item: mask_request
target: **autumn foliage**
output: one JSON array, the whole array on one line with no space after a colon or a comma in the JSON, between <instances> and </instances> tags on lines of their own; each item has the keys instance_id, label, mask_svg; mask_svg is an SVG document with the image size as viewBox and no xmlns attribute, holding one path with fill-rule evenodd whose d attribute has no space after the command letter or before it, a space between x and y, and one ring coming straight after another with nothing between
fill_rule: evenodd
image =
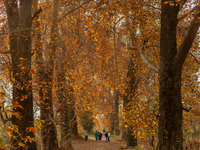
<instances>
[{"instance_id":1,"label":"autumn foliage","mask_svg":"<svg viewBox=\"0 0 200 150\"><path fill-rule=\"evenodd\" d=\"M0 84L0 113L1 121L0 132L7 135L0 134L0 138L5 141L0 143L2 148L10 147L22 150L28 145L28 149L45 149L72 148L71 139L85 130L108 130L113 134L129 135L139 140L149 141L150 145L155 148L160 137L159 118L162 114L160 92L162 72L162 61L165 54L161 55L162 28L161 17L166 5L171 9L177 6L177 25L175 30L176 54L180 50L181 44L187 36L191 21L196 18L197 25L199 20L199 4L197 0L192 1L188 0L173 1L161 0L120 1L98 0L73 1L57 0L32 0L29 5L21 0L0 1L1 20L0 29L0 69L1 73ZM199 29L197 31L181 68L181 112L183 112L182 128L183 138L182 148L186 148L192 139L199 144L200 122L200 111L199 69L200 60L199 53ZM22 12L26 12L28 6L32 7L29 16L23 17ZM33 117L24 124L23 120L29 116ZM4 140L11 138L14 143ZM17 22L12 21L15 14ZM125 135L123 139L128 140ZM25 22L24 26L20 21Z\"/></svg>"}]
</instances>

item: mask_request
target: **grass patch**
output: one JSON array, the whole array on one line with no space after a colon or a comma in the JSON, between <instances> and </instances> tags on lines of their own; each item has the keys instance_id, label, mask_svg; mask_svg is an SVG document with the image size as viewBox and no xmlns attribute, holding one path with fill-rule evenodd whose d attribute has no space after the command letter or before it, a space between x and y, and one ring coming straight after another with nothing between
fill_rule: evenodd
<instances>
[{"instance_id":1,"label":"grass patch","mask_svg":"<svg viewBox=\"0 0 200 150\"><path fill-rule=\"evenodd\" d=\"M111 137L109 138L113 139L117 138L121 138L121 135L111 135Z\"/></svg>"}]
</instances>

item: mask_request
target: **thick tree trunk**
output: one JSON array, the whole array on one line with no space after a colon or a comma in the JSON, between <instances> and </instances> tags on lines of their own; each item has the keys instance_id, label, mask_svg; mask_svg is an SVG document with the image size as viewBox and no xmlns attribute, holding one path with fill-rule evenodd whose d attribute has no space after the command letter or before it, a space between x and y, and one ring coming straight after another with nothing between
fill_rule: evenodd
<instances>
[{"instance_id":1,"label":"thick tree trunk","mask_svg":"<svg viewBox=\"0 0 200 150\"><path fill-rule=\"evenodd\" d=\"M42 85L39 90L40 99L42 99L41 104L41 120L44 120L45 122L43 125L41 133L42 133L42 138L43 148L46 150L57 150L58 148L58 144L57 137L56 128L52 119L54 118L52 99L52 89L51 84L52 80L49 76L49 73L47 72L41 71L40 73L41 77L40 78L42 82L43 80L43 85L42 83L39 85Z\"/></svg>"},{"instance_id":2,"label":"thick tree trunk","mask_svg":"<svg viewBox=\"0 0 200 150\"><path fill-rule=\"evenodd\" d=\"M183 142L182 135L182 122L183 116L182 112L181 93L181 72L182 68L175 69L174 62L175 57L177 53L176 36L176 28L178 21L177 16L179 9L179 5L170 5L170 3L164 3L164 0L162 0L161 26L160 52L160 59L159 82L159 133L158 137L159 139L159 143L157 148L160 150L164 150L183 149L182 142Z\"/></svg>"},{"instance_id":3,"label":"thick tree trunk","mask_svg":"<svg viewBox=\"0 0 200 150\"><path fill-rule=\"evenodd\" d=\"M46 121L45 122L43 126L42 133L43 141L43 145L45 150L57 150L58 148L58 143L57 138L56 127L53 121L54 116L53 107L53 86L54 66L54 61L56 49L56 43L55 45L56 40L57 28L58 23L57 20L58 14L58 10L59 0L54 0L53 3L52 23L51 30L50 38L51 38L50 44L49 57L46 69L41 73L43 74L42 81L46 81L43 83L47 83L46 84L42 86L45 87L45 92L47 93L41 93L39 94L43 94L43 105L41 102L41 118Z\"/></svg>"},{"instance_id":4,"label":"thick tree trunk","mask_svg":"<svg viewBox=\"0 0 200 150\"><path fill-rule=\"evenodd\" d=\"M128 104L133 98L135 94L137 86L136 79L136 77L135 72L136 72L134 68L134 63L132 59L133 59L133 52L130 52L128 59L128 71L127 76L126 78L128 82L126 88L124 97L123 106L125 110L129 110ZM128 128L127 129L123 131L127 133L123 133L124 136L126 136L127 143L127 147L130 146L136 146L137 144L137 140L136 135L133 135L132 129L129 129L132 127ZM126 115L125 117L128 119ZM126 123L124 122L124 124L128 124Z\"/></svg>"},{"instance_id":5,"label":"thick tree trunk","mask_svg":"<svg viewBox=\"0 0 200 150\"><path fill-rule=\"evenodd\" d=\"M70 55L66 55L70 52L68 52L65 44L63 42L61 45L62 49L61 54L62 59L64 57L69 58L59 61L58 59L58 65L59 63L58 69L59 67L58 80L58 85L60 86L58 89L58 94L59 102L61 105L61 116L65 116L61 118L61 120L63 123L61 125L61 145L64 144L66 145L64 146L69 148L72 147L71 142L71 135L78 135L76 119L75 112L75 102L73 86L73 82L70 75L66 73L69 72L72 68L72 63L71 63L67 65L67 62L72 62L70 58ZM65 28L64 30L62 27L61 34L64 33ZM69 78L69 80L66 80L66 76L70 77Z\"/></svg>"},{"instance_id":6,"label":"thick tree trunk","mask_svg":"<svg viewBox=\"0 0 200 150\"><path fill-rule=\"evenodd\" d=\"M72 136L77 136L78 134L78 128L77 124L76 115L73 120L71 124L71 132ZM73 114L75 115L75 113Z\"/></svg>"},{"instance_id":7,"label":"thick tree trunk","mask_svg":"<svg viewBox=\"0 0 200 150\"><path fill-rule=\"evenodd\" d=\"M63 145L65 141L66 142L65 145L65 146L69 148L70 147L72 147L71 142L71 135L69 123L69 117L68 115L69 107L67 103L67 101L63 101L62 104L61 114L63 117L62 116L62 121L63 123L61 129L62 127L61 140L61 141Z\"/></svg>"},{"instance_id":8,"label":"thick tree trunk","mask_svg":"<svg viewBox=\"0 0 200 150\"><path fill-rule=\"evenodd\" d=\"M130 130L128 127L127 132L127 147L133 146L137 146L137 139L136 135L132 135L134 134L131 128Z\"/></svg>"},{"instance_id":9,"label":"thick tree trunk","mask_svg":"<svg viewBox=\"0 0 200 150\"><path fill-rule=\"evenodd\" d=\"M69 94L70 92L66 84L65 75L64 63L62 61L61 64L61 71L59 75L59 82L60 86L59 93L59 101L61 105L61 110L60 112L62 125L61 123L61 145L64 144L65 144L65 147L72 147L71 144L71 134L69 122L69 116L70 112L69 108L70 96Z\"/></svg>"},{"instance_id":10,"label":"thick tree trunk","mask_svg":"<svg viewBox=\"0 0 200 150\"><path fill-rule=\"evenodd\" d=\"M17 103L24 108L16 107L15 112L20 113L21 119L20 119L15 116L12 117L12 124L16 125L21 136L17 133L14 132L13 135L17 137L12 139L12 145L17 148L17 150L27 149L30 150L36 150L36 143L33 141L32 143L28 142L25 147L19 147L18 142L25 143L22 138L26 138L26 136L34 137L33 133L26 132L27 128L33 127L33 107L32 86L31 63L31 25L32 27L31 18L31 8L32 4L30 0L25 1L21 0L20 2L20 6L18 9L18 2L14 0L9 2L5 1L4 3L6 7L8 21L8 25L12 33L9 35L10 39L10 48L12 61L13 73L14 82L13 85L13 105L16 105ZM16 31L19 30L21 31Z\"/></svg>"},{"instance_id":11,"label":"thick tree trunk","mask_svg":"<svg viewBox=\"0 0 200 150\"><path fill-rule=\"evenodd\" d=\"M58 149L57 138L56 133L56 129L51 119L50 121L50 115L52 119L53 117L52 101L49 101L48 96L47 98L48 92L49 88L50 84L49 83L49 79L48 74L45 69L44 59L42 54L43 50L42 48L40 22L36 19L40 17L38 15L35 20L35 29L37 30L35 38L35 47L36 63L37 75L38 85L40 109L40 119L45 121L45 123L43 125L41 132L42 139L41 144L42 142L42 147L44 150L53 149Z\"/></svg>"}]
</instances>

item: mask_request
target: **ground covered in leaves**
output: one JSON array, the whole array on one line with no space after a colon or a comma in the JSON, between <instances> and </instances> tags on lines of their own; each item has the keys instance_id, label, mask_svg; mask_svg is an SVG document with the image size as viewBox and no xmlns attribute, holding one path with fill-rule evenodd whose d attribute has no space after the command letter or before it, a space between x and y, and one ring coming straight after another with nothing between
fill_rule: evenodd
<instances>
[{"instance_id":1,"label":"ground covered in leaves","mask_svg":"<svg viewBox=\"0 0 200 150\"><path fill-rule=\"evenodd\" d=\"M88 141L85 141L84 138L76 138L72 140L72 143L74 150L119 150L121 148L126 146L126 142L124 141L119 140L121 139L112 139L108 142L105 142L105 138L104 137L101 141L97 141L93 139L89 139Z\"/></svg>"}]
</instances>

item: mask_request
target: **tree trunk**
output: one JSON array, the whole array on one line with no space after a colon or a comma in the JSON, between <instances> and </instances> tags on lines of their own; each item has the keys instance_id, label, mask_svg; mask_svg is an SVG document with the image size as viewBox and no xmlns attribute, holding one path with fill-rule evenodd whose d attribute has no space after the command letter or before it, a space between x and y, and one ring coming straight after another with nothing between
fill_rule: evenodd
<instances>
[{"instance_id":1,"label":"tree trunk","mask_svg":"<svg viewBox=\"0 0 200 150\"><path fill-rule=\"evenodd\" d=\"M127 147L133 146L137 146L137 139L136 135L133 135L133 133L132 129L127 128Z\"/></svg>"},{"instance_id":2,"label":"tree trunk","mask_svg":"<svg viewBox=\"0 0 200 150\"><path fill-rule=\"evenodd\" d=\"M136 72L134 68L134 63L132 59L133 59L133 52L130 52L128 59L128 71L126 79L128 82L126 88L124 97L123 106L125 110L129 110L128 104L133 98L135 94L137 86L135 72ZM135 134L134 136L131 128L128 124L129 127L123 131L127 133L124 133L122 134L126 136L127 143L127 147L132 146L136 146L137 144L137 139ZM125 116L126 119L128 119L127 117L129 116ZM124 124L127 124L125 121Z\"/></svg>"},{"instance_id":3,"label":"tree trunk","mask_svg":"<svg viewBox=\"0 0 200 150\"><path fill-rule=\"evenodd\" d=\"M67 142L66 145L67 143L67 147L71 147L71 136L69 122L69 107L67 99L67 94L64 94L64 88L60 89L63 90L63 99L61 103L62 107L61 105L62 109L61 107L61 116L63 116L61 120L64 123L61 126L62 131L61 136L61 143L64 144L62 143ZM65 91L66 93L66 90Z\"/></svg>"},{"instance_id":4,"label":"tree trunk","mask_svg":"<svg viewBox=\"0 0 200 150\"><path fill-rule=\"evenodd\" d=\"M69 121L69 107L70 97L68 93L70 92L67 85L64 84L67 84L65 78L65 69L64 64L65 63L61 62L61 71L59 75L59 82L60 86L59 93L59 101L61 105L61 110L60 112L62 125L61 123L61 145L65 143L63 142L67 142L67 147L71 147L71 135Z\"/></svg>"},{"instance_id":5,"label":"tree trunk","mask_svg":"<svg viewBox=\"0 0 200 150\"><path fill-rule=\"evenodd\" d=\"M114 91L114 118L113 116L114 120L114 131L115 135L120 135L119 124L119 101L118 103L119 99L119 94L120 94L118 85L119 83L119 78L118 73L119 75L118 68L118 64L117 49L115 39L115 34L114 36L114 40L113 38L114 42L114 49L115 57L116 73L117 77L115 90Z\"/></svg>"},{"instance_id":6,"label":"tree trunk","mask_svg":"<svg viewBox=\"0 0 200 150\"><path fill-rule=\"evenodd\" d=\"M54 118L53 111L52 97L51 84L52 80L49 76L49 73L46 71L42 71L41 70L40 75L43 75L39 78L44 82L39 85L43 85L41 86L39 91L40 99L43 98L43 99L41 102L41 120L44 120L45 122L43 125L41 133L42 133L42 138L43 148L46 150L57 150L58 148L58 143L57 139L56 128L52 119Z\"/></svg>"},{"instance_id":7,"label":"tree trunk","mask_svg":"<svg viewBox=\"0 0 200 150\"><path fill-rule=\"evenodd\" d=\"M71 88L69 95L69 98L71 99L69 99L71 103L69 107L69 114L70 118L69 123L71 128L71 132L72 136L74 136L78 135L77 124L76 116L75 111L75 102L74 91L72 87Z\"/></svg>"},{"instance_id":8,"label":"tree trunk","mask_svg":"<svg viewBox=\"0 0 200 150\"><path fill-rule=\"evenodd\" d=\"M161 26L160 50L160 59L159 82L159 132L158 139L159 137L158 150L164 150L183 149L182 128L182 122L183 116L182 112L181 91L181 73L182 67L176 68L175 70L174 60L177 53L176 36L176 27L178 22L177 17L179 10L179 5L175 5L172 7L169 3L165 4L163 0L162 1Z\"/></svg>"},{"instance_id":9,"label":"tree trunk","mask_svg":"<svg viewBox=\"0 0 200 150\"><path fill-rule=\"evenodd\" d=\"M68 58L60 61L58 60L59 67L58 79L58 83L60 87L59 86L58 93L59 102L61 105L61 116L65 116L60 118L63 123L61 125L61 145L64 144L69 148L72 147L71 142L71 135L78 135L76 119L75 112L75 102L73 86L73 82L70 75L66 73L69 72L70 72L72 64L72 60L70 59L70 55L68 55L69 51L68 53L65 43L61 43L61 49L62 47L61 54L61 58L65 57ZM64 32L65 34L63 27L61 26L62 29L60 30L61 36ZM67 81L66 78L67 75L69 79ZM67 62L71 62L71 63L67 63Z\"/></svg>"},{"instance_id":10,"label":"tree trunk","mask_svg":"<svg viewBox=\"0 0 200 150\"><path fill-rule=\"evenodd\" d=\"M119 107L118 109L119 105L119 101L118 103L119 99L119 91L117 88L114 92L115 95L114 100L114 131L115 135L119 135L120 134L119 127Z\"/></svg>"},{"instance_id":11,"label":"tree trunk","mask_svg":"<svg viewBox=\"0 0 200 150\"><path fill-rule=\"evenodd\" d=\"M49 96L48 91L50 84L48 74L45 68L44 58L42 54L43 50L42 48L41 35L40 23L38 20L39 16L37 16L34 23L35 23L35 30L37 30L35 38L35 51L34 51L36 56L35 60L37 73L38 89L39 93L40 113L40 119L45 121L45 123L43 125L41 132L42 139L41 144L42 142L42 147L44 150L53 149L57 149L58 147L57 140L56 131L55 127L53 123L50 119L50 115L52 119L53 117L52 101L49 101L49 97L48 99L47 95ZM34 7L37 8L37 5Z\"/></svg>"},{"instance_id":12,"label":"tree trunk","mask_svg":"<svg viewBox=\"0 0 200 150\"><path fill-rule=\"evenodd\" d=\"M37 150L35 141L31 142L33 143L27 142L25 147L20 147L18 144L19 142L24 143L22 138L26 138L26 136L34 137L33 133L26 132L27 128L35 126L33 124L34 119L33 118L33 107L32 86L31 63L31 25L32 27L31 18L31 10L32 4L30 0L25 1L21 0L20 3L20 7L18 7L18 2L14 0L10 1L11 2L4 1L6 8L9 30L14 33L9 34L10 42L10 48L12 61L13 73L14 82L13 85L13 105L17 106L17 103L23 107L23 109L20 107L16 107L15 112L20 114L21 118L20 119L15 116L12 117L12 124L18 126L18 131L21 135L15 132L12 134L18 138L12 138L12 146L16 147L17 150L27 149L30 150ZM21 31L15 31L20 30Z\"/></svg>"},{"instance_id":13,"label":"tree trunk","mask_svg":"<svg viewBox=\"0 0 200 150\"><path fill-rule=\"evenodd\" d=\"M58 10L59 0L54 0L53 3L52 23L50 37L51 38L50 43L49 58L46 69L42 72L43 76L43 80L41 80L46 82L43 82L47 84L43 85L45 87L45 91L44 91L41 89L43 93L39 93L44 95L43 96L44 100L43 98L44 103L40 106L42 106L41 114L42 112L41 118L46 121L45 122L43 126L42 133L43 141L43 145L46 150L57 150L58 148L58 143L57 138L56 127L53 121L54 116L53 107L53 85L54 65L54 61L56 49L56 41L57 27L58 23L57 20L58 14Z\"/></svg>"}]
</instances>

